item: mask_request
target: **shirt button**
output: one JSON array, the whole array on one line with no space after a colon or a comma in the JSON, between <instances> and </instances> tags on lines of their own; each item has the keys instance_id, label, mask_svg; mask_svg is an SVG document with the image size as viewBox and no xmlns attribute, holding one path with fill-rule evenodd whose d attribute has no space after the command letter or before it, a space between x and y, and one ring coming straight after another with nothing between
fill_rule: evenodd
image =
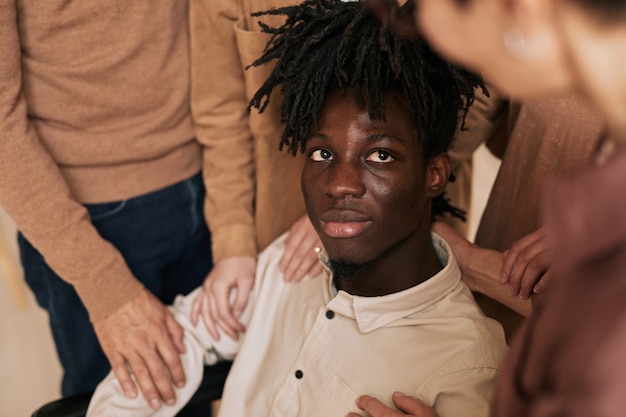
<instances>
[{"instance_id":1,"label":"shirt button","mask_svg":"<svg viewBox=\"0 0 626 417\"><path fill-rule=\"evenodd\" d=\"M327 310L325 315L327 319L333 319L335 315L334 311L330 310Z\"/></svg>"},{"instance_id":2,"label":"shirt button","mask_svg":"<svg viewBox=\"0 0 626 417\"><path fill-rule=\"evenodd\" d=\"M301 379L303 376L303 372L300 370L296 370L295 375L295 376L297 379Z\"/></svg>"}]
</instances>

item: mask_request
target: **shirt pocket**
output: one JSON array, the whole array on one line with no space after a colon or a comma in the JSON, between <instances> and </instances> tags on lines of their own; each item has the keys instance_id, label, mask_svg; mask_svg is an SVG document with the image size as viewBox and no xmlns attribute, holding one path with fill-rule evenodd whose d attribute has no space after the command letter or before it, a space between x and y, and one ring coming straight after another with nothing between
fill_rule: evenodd
<instances>
[{"instance_id":1,"label":"shirt pocket","mask_svg":"<svg viewBox=\"0 0 626 417\"><path fill-rule=\"evenodd\" d=\"M236 42L239 54L244 70L247 97L251 99L254 94L257 90L268 77L273 69L274 65L270 63L264 64L258 67L247 67L262 56L265 48L271 38L270 34L264 33L257 30L249 30L243 17L235 23L235 34Z\"/></svg>"},{"instance_id":2,"label":"shirt pocket","mask_svg":"<svg viewBox=\"0 0 626 417\"><path fill-rule=\"evenodd\" d=\"M358 408L355 403L356 400L359 396L338 374L332 373L321 386L316 396L316 400L313 403L308 417L344 417L350 412L357 412L362 415L364 414Z\"/></svg>"}]
</instances>

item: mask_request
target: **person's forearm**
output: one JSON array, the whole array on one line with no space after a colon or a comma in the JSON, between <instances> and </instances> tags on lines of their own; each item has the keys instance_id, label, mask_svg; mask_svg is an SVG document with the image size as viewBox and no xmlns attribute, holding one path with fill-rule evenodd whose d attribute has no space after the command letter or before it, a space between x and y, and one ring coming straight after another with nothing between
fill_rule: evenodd
<instances>
[{"instance_id":1,"label":"person's forearm","mask_svg":"<svg viewBox=\"0 0 626 417\"><path fill-rule=\"evenodd\" d=\"M467 258L471 261L461 266L463 273L463 279L468 285L472 291L478 292L501 303L526 317L532 312L532 305L531 298L523 299L518 296L512 296L508 295L508 285L500 283L500 279L503 261L503 257L502 253L492 250L474 247L472 255Z\"/></svg>"}]
</instances>

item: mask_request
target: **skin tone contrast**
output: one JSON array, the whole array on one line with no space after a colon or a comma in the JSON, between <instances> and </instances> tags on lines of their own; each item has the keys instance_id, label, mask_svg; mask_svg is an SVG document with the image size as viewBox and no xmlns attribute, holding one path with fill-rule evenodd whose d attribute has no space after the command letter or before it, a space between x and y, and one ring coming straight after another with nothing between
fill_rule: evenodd
<instances>
[{"instance_id":1,"label":"skin tone contrast","mask_svg":"<svg viewBox=\"0 0 626 417\"><path fill-rule=\"evenodd\" d=\"M367 109L358 106L351 91L344 95L333 93L328 96L319 118L319 130L309 138L306 148L307 159L302 174L302 187L308 214L331 260L368 265L356 277L337 280L336 285L352 294L366 296L382 295L397 292L416 285L438 272L441 268L430 239L430 200L442 191L448 178L450 167L447 155L440 155L424 164L421 147L405 101L392 94L385 94L386 121L370 120ZM380 276L394 277L383 281Z\"/></svg>"}]
</instances>

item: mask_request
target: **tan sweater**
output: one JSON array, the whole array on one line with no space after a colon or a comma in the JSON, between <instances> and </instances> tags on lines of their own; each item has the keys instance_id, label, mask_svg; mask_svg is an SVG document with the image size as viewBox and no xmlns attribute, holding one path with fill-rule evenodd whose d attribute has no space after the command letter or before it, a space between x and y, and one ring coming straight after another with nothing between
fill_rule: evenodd
<instances>
[{"instance_id":1,"label":"tan sweater","mask_svg":"<svg viewBox=\"0 0 626 417\"><path fill-rule=\"evenodd\" d=\"M207 193L205 216L211 230L213 243L213 256L215 261L234 256L254 256L285 231L306 212L300 187L300 176L304 158L302 154L293 157L287 152L278 150L283 127L279 121L280 94L273 95L270 105L262 115L255 110L248 112L246 108L251 98L271 72L271 65L243 70L261 55L269 37L260 31L257 19L250 17L250 13L272 8L296 4L298 0L190 0L192 67L192 106L198 141L203 145L203 172ZM280 25L280 16L270 20L264 16L263 21L272 25Z\"/></svg>"},{"instance_id":2,"label":"tan sweater","mask_svg":"<svg viewBox=\"0 0 626 417\"><path fill-rule=\"evenodd\" d=\"M50 266L65 280L75 286L93 321L106 317L133 298L141 288L117 250L98 235L81 203L109 202L145 194L188 178L199 171L201 164L199 147L195 140L189 110L189 67L187 1L177 0L84 2L0 0L0 190L0 202L26 237L43 255Z\"/></svg>"}]
</instances>

